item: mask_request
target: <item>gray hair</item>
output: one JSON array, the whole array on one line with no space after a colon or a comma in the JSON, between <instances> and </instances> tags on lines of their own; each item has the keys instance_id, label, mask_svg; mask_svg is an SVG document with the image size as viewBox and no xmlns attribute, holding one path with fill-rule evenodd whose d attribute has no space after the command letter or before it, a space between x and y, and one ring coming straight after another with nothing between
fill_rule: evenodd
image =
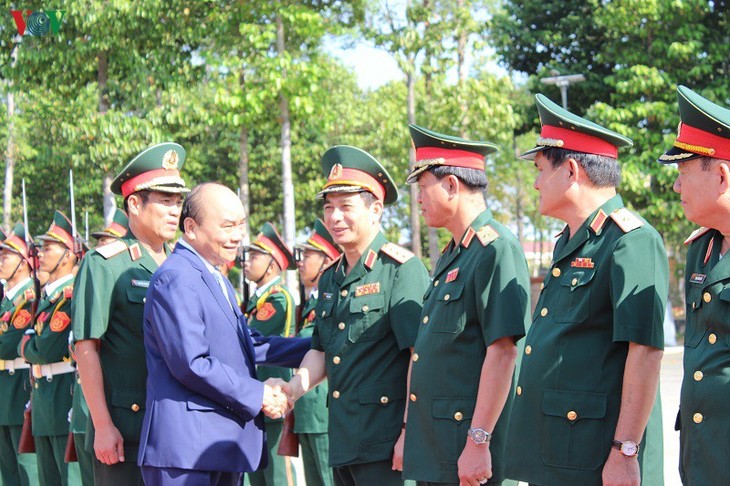
<instances>
[{"instance_id":1,"label":"gray hair","mask_svg":"<svg viewBox=\"0 0 730 486\"><path fill-rule=\"evenodd\" d=\"M542 151L545 157L549 160L554 168L560 167L568 158L572 158L582 166L591 182L598 187L617 187L621 181L621 169L616 158L606 156L572 151L565 149L551 147Z\"/></svg>"},{"instance_id":2,"label":"gray hair","mask_svg":"<svg viewBox=\"0 0 730 486\"><path fill-rule=\"evenodd\" d=\"M480 192L486 190L488 186L488 181L485 173L483 170L443 165L437 165L428 169L432 174L440 180L450 175L457 177L471 192Z\"/></svg>"}]
</instances>

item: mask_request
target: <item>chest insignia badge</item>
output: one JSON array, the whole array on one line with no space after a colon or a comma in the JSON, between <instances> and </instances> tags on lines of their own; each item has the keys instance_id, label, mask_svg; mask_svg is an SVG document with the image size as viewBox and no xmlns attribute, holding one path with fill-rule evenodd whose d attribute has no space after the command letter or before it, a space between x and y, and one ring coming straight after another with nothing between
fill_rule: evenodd
<instances>
[{"instance_id":1,"label":"chest insignia badge","mask_svg":"<svg viewBox=\"0 0 730 486\"><path fill-rule=\"evenodd\" d=\"M376 282L372 283L366 284L356 287L355 292L355 297L358 297L366 295L375 294L380 292L380 282Z\"/></svg>"},{"instance_id":2,"label":"chest insignia badge","mask_svg":"<svg viewBox=\"0 0 730 486\"><path fill-rule=\"evenodd\" d=\"M580 268L594 268L594 263L591 258L576 258L575 260L571 262L571 267Z\"/></svg>"},{"instance_id":3,"label":"chest insignia badge","mask_svg":"<svg viewBox=\"0 0 730 486\"><path fill-rule=\"evenodd\" d=\"M450 270L447 274L445 281L446 283L455 281L457 278L459 270L459 268L455 268L455 269Z\"/></svg>"}]
</instances>

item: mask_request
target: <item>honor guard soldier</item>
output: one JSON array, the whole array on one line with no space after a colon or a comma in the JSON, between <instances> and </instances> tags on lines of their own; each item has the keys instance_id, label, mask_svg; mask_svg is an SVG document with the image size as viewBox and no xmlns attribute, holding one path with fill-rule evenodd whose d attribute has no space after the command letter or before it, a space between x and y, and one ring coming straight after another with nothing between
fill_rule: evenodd
<instances>
[{"instance_id":1,"label":"honor guard soldier","mask_svg":"<svg viewBox=\"0 0 730 486\"><path fill-rule=\"evenodd\" d=\"M401 473L393 469L393 449L400 434L407 395L407 377L411 355L418 330L423 294L428 284L428 275L422 262L406 249L387 241L380 228L384 205L394 203L398 197L397 187L383 166L363 150L348 146L335 146L326 151L320 162L327 181L318 196L324 200L324 222L335 243L342 247L344 255L322 273L319 283L312 347L290 384L294 399L327 377L329 388L329 463L334 469L334 480L336 485L403 485Z\"/></svg>"},{"instance_id":2,"label":"honor guard soldier","mask_svg":"<svg viewBox=\"0 0 730 486\"><path fill-rule=\"evenodd\" d=\"M410 131L416 151L416 164L406 182L418 184L421 212L428 226L447 229L452 237L435 266L432 283L425 294L420 326L411 365L410 388L411 399L406 410L405 445L403 455L403 476L423 484L454 484L499 483L504 479L503 462L517 348L516 341L522 338L529 320L529 273L521 245L510 231L494 219L483 198L487 183L484 156L497 151L497 147L489 142L476 142L437 133L411 124Z\"/></svg>"},{"instance_id":3,"label":"honor guard soldier","mask_svg":"<svg viewBox=\"0 0 730 486\"><path fill-rule=\"evenodd\" d=\"M294 412L294 430L298 436L301 449L304 472L307 486L333 486L332 469L328 466L329 450L327 404L328 387L325 381L298 400ZM340 257L341 253L322 221L317 218L313 225L313 232L304 244L300 245L301 257L297 262L300 280L304 286L307 298L302 307L299 337L311 337L313 333L318 299L318 282L323 271L334 261Z\"/></svg>"},{"instance_id":4,"label":"honor guard soldier","mask_svg":"<svg viewBox=\"0 0 730 486\"><path fill-rule=\"evenodd\" d=\"M260 232L248 248L249 256L244 266L247 279L256 283L257 289L249 300L246 311L249 327L258 331L265 336L274 336L293 337L296 329L296 316L294 300L281 275L284 270L297 268L292 253L272 224L265 222ZM247 481L254 486L295 484L295 476L289 457L279 456L277 452L284 420L265 417L269 461L265 469L246 474ZM257 368L258 379L264 381L271 378L291 379L292 369L276 367L262 366Z\"/></svg>"},{"instance_id":5,"label":"honor guard soldier","mask_svg":"<svg viewBox=\"0 0 730 486\"><path fill-rule=\"evenodd\" d=\"M30 397L29 372L30 365L18 354L18 346L26 330L32 329L32 305L35 299L34 285L31 277L32 273L33 261L26 243L26 231L23 224L18 223L0 245L0 279L5 280L5 293L0 305L0 485L33 485L38 484L36 455L31 453L18 453L18 449L23 422L23 414Z\"/></svg>"},{"instance_id":6,"label":"honor guard soldier","mask_svg":"<svg viewBox=\"0 0 730 486\"><path fill-rule=\"evenodd\" d=\"M511 417L506 456L506 477L541 485L571 484L592 485L634 484L663 485L661 410L657 394L663 345L663 321L668 291L668 261L661 237L647 222L626 208L615 189L620 183L618 148L633 145L630 139L573 114L538 94L537 105L542 127L537 146L521 156L534 162L538 172L534 185L540 194L539 213L557 218L567 223L555 245L552 262L545 278L525 344Z\"/></svg>"},{"instance_id":7,"label":"honor guard soldier","mask_svg":"<svg viewBox=\"0 0 730 486\"><path fill-rule=\"evenodd\" d=\"M81 475L81 485L86 486L93 486L94 482L93 471L93 453L85 447L86 441L86 431L89 418L88 406L85 400L77 371L76 382L73 388L73 402L70 425L70 430L74 438L74 446ZM125 213L116 207L110 224L102 230L92 233L93 238L97 240L97 248L110 244L125 236L128 231L128 219ZM72 358L76 361L76 353L71 344Z\"/></svg>"},{"instance_id":8,"label":"honor guard soldier","mask_svg":"<svg viewBox=\"0 0 730 486\"><path fill-rule=\"evenodd\" d=\"M71 307L74 277L73 269L77 262L75 250L77 241L71 223L63 213L56 211L51 225L45 234L36 238L41 244L38 253L39 270L49 273L49 277L41 296L36 312L34 328L27 330L19 346L19 352L31 365L33 384L31 391L32 411L32 428L37 457L39 482L44 485L77 485L80 481L78 463L66 463L64 459L69 427L68 418L69 411L72 407L72 390L75 377L68 344L71 327Z\"/></svg>"},{"instance_id":9,"label":"honor guard soldier","mask_svg":"<svg viewBox=\"0 0 730 486\"><path fill-rule=\"evenodd\" d=\"M674 190L679 193L686 218L700 227L685 242L688 247L685 276L686 308L686 326L684 346L684 376L681 389L680 408L677 424L680 434L680 475L684 485L730 484L730 470L727 465L730 418L727 407L730 396L727 379L730 368L730 246L730 111L711 102L684 86L678 86L678 102L681 121L674 147L658 158L663 164L677 163L679 174L674 184Z\"/></svg>"},{"instance_id":10,"label":"honor guard soldier","mask_svg":"<svg viewBox=\"0 0 730 486\"><path fill-rule=\"evenodd\" d=\"M82 388L92 419L88 430L87 447L95 452L94 477L96 485L129 485L142 484L141 474L136 462L145 404L147 371L143 341L143 304L151 276L170 251L167 243L176 233L183 195L188 191L179 171L185 161L185 151L179 144L161 143L144 150L131 161L112 182L112 192L122 195L129 220L129 234L115 242L90 252L83 261L76 280L73 307L73 330Z\"/></svg>"}]
</instances>

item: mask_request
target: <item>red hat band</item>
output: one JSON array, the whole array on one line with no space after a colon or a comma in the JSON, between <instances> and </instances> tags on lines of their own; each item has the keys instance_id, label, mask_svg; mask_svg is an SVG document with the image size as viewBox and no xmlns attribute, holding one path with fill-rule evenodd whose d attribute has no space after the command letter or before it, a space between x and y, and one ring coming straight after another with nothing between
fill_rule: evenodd
<instances>
[{"instance_id":1,"label":"red hat band","mask_svg":"<svg viewBox=\"0 0 730 486\"><path fill-rule=\"evenodd\" d=\"M416 149L416 161L442 159L443 161L442 165L467 168L479 170L484 170L484 157L472 152L456 149L451 149L436 147L421 147Z\"/></svg>"},{"instance_id":2,"label":"red hat band","mask_svg":"<svg viewBox=\"0 0 730 486\"><path fill-rule=\"evenodd\" d=\"M180 178L179 170L175 169L166 169L162 168L145 172L129 179L121 184L121 191L124 198L137 191L137 187L153 181L154 179L163 177L168 178Z\"/></svg>"},{"instance_id":3,"label":"red hat band","mask_svg":"<svg viewBox=\"0 0 730 486\"><path fill-rule=\"evenodd\" d=\"M549 140L538 140L537 145L543 145L592 154L610 157L616 159L618 156L618 148L614 145L598 137L567 129L549 125L543 125L541 131L541 139L551 139Z\"/></svg>"},{"instance_id":4,"label":"red hat band","mask_svg":"<svg viewBox=\"0 0 730 486\"><path fill-rule=\"evenodd\" d=\"M274 242L263 234L259 234L256 239L254 243L255 245L259 246L271 254L281 269L284 270L288 268L288 259L286 255L282 252Z\"/></svg>"},{"instance_id":5,"label":"red hat band","mask_svg":"<svg viewBox=\"0 0 730 486\"><path fill-rule=\"evenodd\" d=\"M11 234L2 244L9 247L21 255L22 257L30 266L32 268L34 267L33 262L28 253L27 248L26 242L14 234Z\"/></svg>"},{"instance_id":6,"label":"red hat band","mask_svg":"<svg viewBox=\"0 0 730 486\"><path fill-rule=\"evenodd\" d=\"M677 140L674 141L674 146L683 150L707 156L728 160L730 160L730 139L718 136L683 123L679 124Z\"/></svg>"},{"instance_id":7,"label":"red hat band","mask_svg":"<svg viewBox=\"0 0 730 486\"><path fill-rule=\"evenodd\" d=\"M375 195L381 202L385 197L385 188L378 180L366 172L357 169L341 167L339 170L333 167L327 182L324 186L325 189L335 185L352 185L360 187L369 191Z\"/></svg>"},{"instance_id":8,"label":"red hat band","mask_svg":"<svg viewBox=\"0 0 730 486\"><path fill-rule=\"evenodd\" d=\"M335 259L339 257L340 253L337 249L333 246L324 238L315 232L308 240L307 242L311 245L319 249L324 253L331 259Z\"/></svg>"},{"instance_id":9,"label":"red hat band","mask_svg":"<svg viewBox=\"0 0 730 486\"><path fill-rule=\"evenodd\" d=\"M73 238L66 230L61 227L57 225L53 224L46 233L47 235L52 237L60 243L64 244L68 249L73 250L74 248L74 242Z\"/></svg>"}]
</instances>

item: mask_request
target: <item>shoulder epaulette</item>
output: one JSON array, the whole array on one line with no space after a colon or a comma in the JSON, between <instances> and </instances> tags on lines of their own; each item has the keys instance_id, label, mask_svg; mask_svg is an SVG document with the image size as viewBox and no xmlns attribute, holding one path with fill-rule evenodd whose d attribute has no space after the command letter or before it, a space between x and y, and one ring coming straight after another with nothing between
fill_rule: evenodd
<instances>
[{"instance_id":1,"label":"shoulder epaulette","mask_svg":"<svg viewBox=\"0 0 730 486\"><path fill-rule=\"evenodd\" d=\"M476 232L476 235L481 244L485 247L489 245L492 241L496 240L499 236L498 232L493 228L489 225L485 225Z\"/></svg>"},{"instance_id":2,"label":"shoulder epaulette","mask_svg":"<svg viewBox=\"0 0 730 486\"><path fill-rule=\"evenodd\" d=\"M96 248L96 252L106 259L108 259L119 254L123 252L128 248L125 242L121 240L117 240L102 247Z\"/></svg>"},{"instance_id":3,"label":"shoulder epaulette","mask_svg":"<svg viewBox=\"0 0 730 486\"><path fill-rule=\"evenodd\" d=\"M684 245L688 245L712 229L713 228L705 227L700 227L692 232L689 237L685 240Z\"/></svg>"},{"instance_id":4,"label":"shoulder epaulette","mask_svg":"<svg viewBox=\"0 0 730 486\"><path fill-rule=\"evenodd\" d=\"M610 216L623 232L627 233L636 229L644 225L644 222L626 208L622 207L612 212Z\"/></svg>"},{"instance_id":5,"label":"shoulder epaulette","mask_svg":"<svg viewBox=\"0 0 730 486\"><path fill-rule=\"evenodd\" d=\"M415 256L414 254L405 248L390 242L388 242L381 246L380 251L381 251L399 263L403 263L409 260Z\"/></svg>"},{"instance_id":6,"label":"shoulder epaulette","mask_svg":"<svg viewBox=\"0 0 730 486\"><path fill-rule=\"evenodd\" d=\"M64 299L69 300L72 298L73 294L73 284L71 284L63 289L63 293Z\"/></svg>"}]
</instances>

